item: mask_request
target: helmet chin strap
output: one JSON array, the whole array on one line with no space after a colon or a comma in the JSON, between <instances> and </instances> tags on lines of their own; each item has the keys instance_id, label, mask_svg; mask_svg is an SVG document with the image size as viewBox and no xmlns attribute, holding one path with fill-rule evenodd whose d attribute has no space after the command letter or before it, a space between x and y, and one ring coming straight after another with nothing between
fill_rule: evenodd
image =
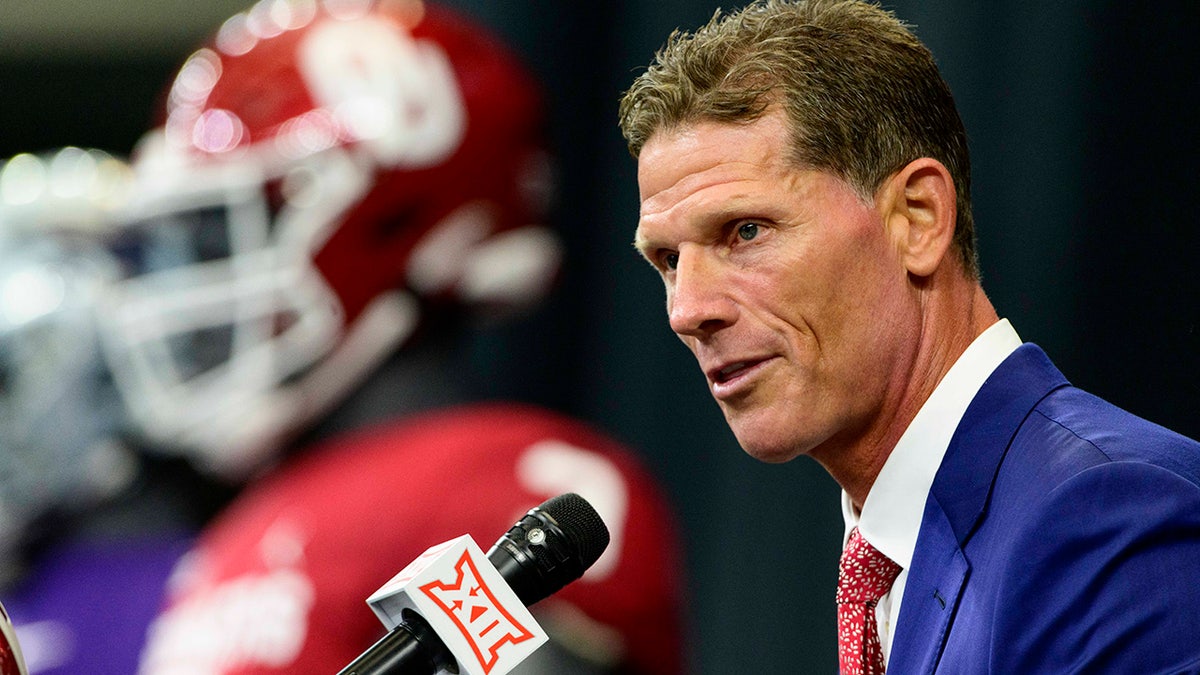
<instances>
[{"instance_id":1,"label":"helmet chin strap","mask_svg":"<svg viewBox=\"0 0 1200 675\"><path fill-rule=\"evenodd\" d=\"M346 393L357 386L414 333L420 318L419 302L408 292L396 290L378 296L371 302L353 324L348 327L344 341L319 365L302 379L298 391L302 392L305 403L303 415L321 415L342 399Z\"/></svg>"},{"instance_id":2,"label":"helmet chin strap","mask_svg":"<svg viewBox=\"0 0 1200 675\"><path fill-rule=\"evenodd\" d=\"M293 386L282 390L300 401L295 412L307 421L323 417L374 372L413 335L420 321L420 308L418 300L406 291L396 290L376 296L347 330L345 337L331 353Z\"/></svg>"},{"instance_id":3,"label":"helmet chin strap","mask_svg":"<svg viewBox=\"0 0 1200 675\"><path fill-rule=\"evenodd\" d=\"M537 225L529 225L494 235L468 252L457 291L466 306L479 308L486 318L502 318L507 315L537 305L552 286L561 264L563 253L561 241L550 228Z\"/></svg>"}]
</instances>

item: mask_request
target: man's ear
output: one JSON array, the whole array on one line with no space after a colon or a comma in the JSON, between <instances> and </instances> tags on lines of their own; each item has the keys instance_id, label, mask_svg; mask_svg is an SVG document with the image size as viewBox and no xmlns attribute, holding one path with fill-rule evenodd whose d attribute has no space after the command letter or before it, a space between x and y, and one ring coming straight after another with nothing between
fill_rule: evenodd
<instances>
[{"instance_id":1,"label":"man's ear","mask_svg":"<svg viewBox=\"0 0 1200 675\"><path fill-rule=\"evenodd\" d=\"M889 232L909 273L919 277L928 277L945 261L952 242L956 226L956 194L953 179L944 165L933 158L919 158L906 165L888 180L880 194L885 201L881 204Z\"/></svg>"}]
</instances>

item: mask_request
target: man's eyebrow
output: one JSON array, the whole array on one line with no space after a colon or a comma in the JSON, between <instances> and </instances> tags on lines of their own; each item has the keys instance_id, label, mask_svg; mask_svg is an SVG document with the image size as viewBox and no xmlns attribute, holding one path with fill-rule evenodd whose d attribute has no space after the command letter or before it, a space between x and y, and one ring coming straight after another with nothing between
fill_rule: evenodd
<instances>
[{"instance_id":1,"label":"man's eyebrow","mask_svg":"<svg viewBox=\"0 0 1200 675\"><path fill-rule=\"evenodd\" d=\"M654 243L650 240L641 236L636 233L631 245L636 252L643 257L647 257L647 250L655 247Z\"/></svg>"},{"instance_id":2,"label":"man's eyebrow","mask_svg":"<svg viewBox=\"0 0 1200 675\"><path fill-rule=\"evenodd\" d=\"M704 239L719 238L722 230L733 222L749 218L759 218L774 222L773 218L764 213L764 209L750 203L750 199L743 193L719 200L719 206L697 217L695 223L698 228L693 231L692 236ZM640 229L638 229L631 245L640 252L661 247L666 244L652 238L644 237Z\"/></svg>"}]
</instances>

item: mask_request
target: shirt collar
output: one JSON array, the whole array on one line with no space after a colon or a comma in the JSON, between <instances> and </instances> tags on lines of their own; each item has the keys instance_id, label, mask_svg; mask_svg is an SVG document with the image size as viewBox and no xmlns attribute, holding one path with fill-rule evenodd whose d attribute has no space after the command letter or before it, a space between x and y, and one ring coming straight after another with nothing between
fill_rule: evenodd
<instances>
[{"instance_id":1,"label":"shirt collar","mask_svg":"<svg viewBox=\"0 0 1200 675\"><path fill-rule=\"evenodd\" d=\"M847 539L851 528L858 526L864 537L877 549L905 569L910 566L927 496L952 436L968 406L991 373L1022 343L1020 338L1007 319L1001 319L978 336L953 365L920 409L890 454L870 490L861 512L857 514L849 497L843 490L842 505Z\"/></svg>"}]
</instances>

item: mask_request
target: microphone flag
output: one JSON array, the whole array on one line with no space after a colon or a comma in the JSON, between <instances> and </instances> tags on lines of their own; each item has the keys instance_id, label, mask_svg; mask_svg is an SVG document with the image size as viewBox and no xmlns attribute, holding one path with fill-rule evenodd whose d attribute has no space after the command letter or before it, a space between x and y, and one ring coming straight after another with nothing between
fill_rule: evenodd
<instances>
[{"instance_id":1,"label":"microphone flag","mask_svg":"<svg viewBox=\"0 0 1200 675\"><path fill-rule=\"evenodd\" d=\"M367 603L387 628L391 631L406 620L406 613L414 612L426 620L458 662L460 673L467 675L505 675L548 640L548 636L478 545L468 534L429 548L367 599Z\"/></svg>"}]
</instances>

